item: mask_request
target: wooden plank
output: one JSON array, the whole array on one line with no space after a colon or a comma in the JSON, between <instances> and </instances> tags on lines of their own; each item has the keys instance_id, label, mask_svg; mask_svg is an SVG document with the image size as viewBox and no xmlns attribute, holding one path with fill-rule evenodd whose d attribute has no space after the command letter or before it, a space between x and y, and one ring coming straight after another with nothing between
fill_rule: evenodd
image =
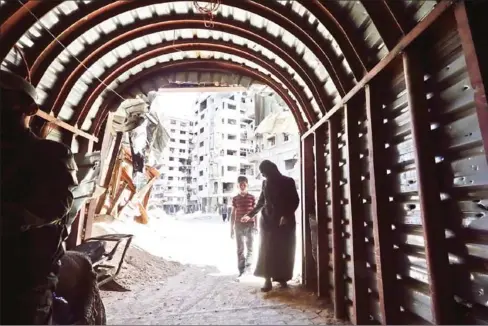
<instances>
[{"instance_id":1,"label":"wooden plank","mask_svg":"<svg viewBox=\"0 0 488 326\"><path fill-rule=\"evenodd\" d=\"M98 143L99 139L98 138L65 122L41 110L36 111L36 116L38 116L51 123L71 132L76 135L78 135L87 139ZM49 128L49 126L46 127Z\"/></svg>"},{"instance_id":2,"label":"wooden plank","mask_svg":"<svg viewBox=\"0 0 488 326\"><path fill-rule=\"evenodd\" d=\"M435 160L433 148L434 144L430 143L430 122L424 82L424 77L419 59L416 57L418 49L411 49L403 55L403 63L411 123L411 129L414 146L415 166L416 170L421 213L428 273L432 304L431 309L435 324L454 324L453 314L454 304L451 284L452 280L449 277L449 264L447 248L445 237L445 222L442 214L438 213L442 211L439 187L437 182Z\"/></svg>"},{"instance_id":3,"label":"wooden plank","mask_svg":"<svg viewBox=\"0 0 488 326\"><path fill-rule=\"evenodd\" d=\"M385 154L386 156L384 145L385 141L384 130L381 113L381 104L377 102L377 97L374 95L370 85L366 85L365 89L367 124L367 136L369 155L370 176L369 178L371 202L371 211L373 223L373 228L376 266L376 276L379 299L383 325L390 325L400 323L398 316L400 311L397 302L397 297L398 293L395 286L396 281L393 260L393 250L392 233L390 217L388 210L388 186L385 181L386 177Z\"/></svg>"},{"instance_id":4,"label":"wooden plank","mask_svg":"<svg viewBox=\"0 0 488 326\"><path fill-rule=\"evenodd\" d=\"M119 204L122 199L122 194L127 187L127 185L124 181L116 190L116 193L113 199L110 204L110 206L107 213L109 214L107 215L113 215L114 213L115 210L116 212Z\"/></svg>"},{"instance_id":5,"label":"wooden plank","mask_svg":"<svg viewBox=\"0 0 488 326\"><path fill-rule=\"evenodd\" d=\"M88 202L88 210L86 220L85 218L84 229L83 237L82 239L83 241L91 237L94 219L95 215L95 211L97 207L97 199L93 199Z\"/></svg>"},{"instance_id":6,"label":"wooden plank","mask_svg":"<svg viewBox=\"0 0 488 326\"><path fill-rule=\"evenodd\" d=\"M382 60L359 81L341 100L307 131L301 136L302 140L310 135L319 127L327 121L338 111L371 80L375 77L382 71L415 40L421 35L445 12L451 7L452 1L445 0L438 3L434 9L420 22L404 37L397 44Z\"/></svg>"},{"instance_id":7,"label":"wooden plank","mask_svg":"<svg viewBox=\"0 0 488 326\"><path fill-rule=\"evenodd\" d=\"M344 250L343 245L341 215L341 200L340 177L340 154L338 144L339 121L337 121L337 117L333 117L329 122L330 161L331 176L330 185L331 183L332 227L332 243L333 277L332 281L334 288L333 292L334 312L335 318L344 319L346 315L345 290L344 273L345 263L343 257Z\"/></svg>"},{"instance_id":8,"label":"wooden plank","mask_svg":"<svg viewBox=\"0 0 488 326\"><path fill-rule=\"evenodd\" d=\"M315 209L317 221L317 292L319 297L324 298L329 297L329 257L328 234L328 217L326 203L326 182L325 159L325 148L326 134L327 130L323 127L318 129L314 134L315 154L315 162L314 166L315 170Z\"/></svg>"},{"instance_id":9,"label":"wooden plank","mask_svg":"<svg viewBox=\"0 0 488 326\"><path fill-rule=\"evenodd\" d=\"M66 241L66 250L70 250L77 246L77 245L81 244L83 236L83 231L86 215L87 205L86 203L81 206L80 210L77 215L71 226L70 232Z\"/></svg>"},{"instance_id":10,"label":"wooden plank","mask_svg":"<svg viewBox=\"0 0 488 326\"><path fill-rule=\"evenodd\" d=\"M113 146L111 146L110 151L106 154L105 159L102 163L102 169L99 181L99 185L107 189L113 174L115 165L117 161L118 155L121 147L121 143L123 135L123 133L117 133L113 142ZM107 194L107 190L104 194L99 197L99 201L97 205L96 213L99 213L101 210L105 201ZM105 172L103 169L106 165Z\"/></svg>"},{"instance_id":11,"label":"wooden plank","mask_svg":"<svg viewBox=\"0 0 488 326\"><path fill-rule=\"evenodd\" d=\"M361 198L361 167L359 140L359 132L358 123L363 103L360 102L356 96L345 108L345 125L347 141L347 194L349 201L349 205L347 205L347 211L351 226L351 239L352 249L351 253L352 267L353 307L353 323L357 325L363 325L369 323L367 284L366 258L365 246L364 217Z\"/></svg>"},{"instance_id":12,"label":"wooden plank","mask_svg":"<svg viewBox=\"0 0 488 326\"><path fill-rule=\"evenodd\" d=\"M304 270L304 275L305 286L311 290L316 290L316 268L312 254L310 226L309 219L309 214L314 214L314 167L313 138L310 137L302 141L302 157L301 157L303 173L302 184L302 222L303 240L304 255L303 260L305 261Z\"/></svg>"}]
</instances>

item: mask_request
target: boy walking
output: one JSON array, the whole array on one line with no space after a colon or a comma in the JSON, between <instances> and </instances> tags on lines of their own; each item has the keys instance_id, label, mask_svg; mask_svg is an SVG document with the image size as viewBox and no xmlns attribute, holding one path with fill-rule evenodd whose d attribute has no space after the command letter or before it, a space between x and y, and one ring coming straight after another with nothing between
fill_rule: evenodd
<instances>
[{"instance_id":1,"label":"boy walking","mask_svg":"<svg viewBox=\"0 0 488 326\"><path fill-rule=\"evenodd\" d=\"M255 197L248 193L248 179L242 175L238 179L239 194L233 198L232 202L231 227L231 238L236 237L238 263L239 277L252 265L252 259L255 228L255 218L250 218L245 216L255 208ZM244 246L247 250L247 254L244 256Z\"/></svg>"}]
</instances>

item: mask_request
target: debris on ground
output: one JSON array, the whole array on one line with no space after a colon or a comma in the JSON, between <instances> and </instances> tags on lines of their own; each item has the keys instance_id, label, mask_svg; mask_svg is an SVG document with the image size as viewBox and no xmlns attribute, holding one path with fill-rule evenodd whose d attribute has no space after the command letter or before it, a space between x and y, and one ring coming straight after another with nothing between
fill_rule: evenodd
<instances>
[{"instance_id":1,"label":"debris on ground","mask_svg":"<svg viewBox=\"0 0 488 326\"><path fill-rule=\"evenodd\" d=\"M131 246L128 250L120 272L116 279L116 283L129 290L133 290L138 287L144 287L145 285L157 283L162 281L181 272L185 268L182 264L175 262L167 261L162 258L154 256L136 247ZM117 257L114 257L115 262L118 262Z\"/></svg>"},{"instance_id":2,"label":"debris on ground","mask_svg":"<svg viewBox=\"0 0 488 326\"><path fill-rule=\"evenodd\" d=\"M173 261L169 261L151 254L146 251L139 248L132 243L127 252L122 267L114 282L110 282L106 285L102 287L102 297L106 298L108 294L113 291L119 292L134 291L142 287L152 284L161 283L169 277L176 275L186 268L180 263ZM108 262L112 265L117 266L124 251L119 248L116 252L112 260ZM100 236L109 232L95 224L93 230L93 236ZM113 244L108 243L107 246L108 251L112 250Z\"/></svg>"}]
</instances>

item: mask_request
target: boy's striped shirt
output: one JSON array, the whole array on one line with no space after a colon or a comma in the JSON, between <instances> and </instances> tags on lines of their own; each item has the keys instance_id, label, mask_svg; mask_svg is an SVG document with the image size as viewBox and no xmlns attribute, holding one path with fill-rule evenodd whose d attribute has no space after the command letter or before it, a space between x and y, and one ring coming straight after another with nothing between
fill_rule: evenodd
<instances>
[{"instance_id":1,"label":"boy's striped shirt","mask_svg":"<svg viewBox=\"0 0 488 326\"><path fill-rule=\"evenodd\" d=\"M240 222L240 218L244 216L253 210L255 206L255 197L248 193L244 195L240 194L234 197L232 201L233 208L236 212L236 222Z\"/></svg>"}]
</instances>

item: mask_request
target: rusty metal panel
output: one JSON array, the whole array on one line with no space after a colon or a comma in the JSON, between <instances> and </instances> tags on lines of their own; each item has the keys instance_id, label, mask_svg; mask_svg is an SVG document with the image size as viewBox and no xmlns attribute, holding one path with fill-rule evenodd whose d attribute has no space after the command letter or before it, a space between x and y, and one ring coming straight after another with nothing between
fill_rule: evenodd
<instances>
[{"instance_id":1,"label":"rusty metal panel","mask_svg":"<svg viewBox=\"0 0 488 326\"><path fill-rule=\"evenodd\" d=\"M348 243L344 244L343 229L343 197L342 193L343 183L343 161L341 152L341 148L344 147L343 133L343 117L335 116L328 122L330 152L329 159L331 174L330 184L331 194L331 234L332 232L331 242L329 246L332 250L332 276L333 292L332 296L334 305L334 315L337 319L346 317L347 309L348 304L345 299L345 293L347 286L344 275L347 270L345 264L346 253L352 251L347 248Z\"/></svg>"},{"instance_id":2,"label":"rusty metal panel","mask_svg":"<svg viewBox=\"0 0 488 326\"><path fill-rule=\"evenodd\" d=\"M317 272L312 253L312 248L309 215L315 215L315 187L314 164L314 139L312 136L302 141L301 148L302 176L302 229L303 273L304 283L307 288L314 290L317 288Z\"/></svg>"},{"instance_id":3,"label":"rusty metal panel","mask_svg":"<svg viewBox=\"0 0 488 326\"><path fill-rule=\"evenodd\" d=\"M317 245L316 256L317 278L317 293L320 298L327 298L329 295L329 266L330 258L328 241L329 239L328 220L330 215L327 214L327 202L326 195L327 191L326 182L326 143L327 129L324 127L317 130L314 134L315 162L314 161L315 183L315 213L317 225L316 234L316 243L311 246Z\"/></svg>"},{"instance_id":4,"label":"rusty metal panel","mask_svg":"<svg viewBox=\"0 0 488 326\"><path fill-rule=\"evenodd\" d=\"M365 187L363 182L367 173L367 156L365 155L366 145L364 141L364 123L365 117L364 96L364 92L361 92L350 101L344 109L345 117L345 128L347 147L347 203L346 216L348 219L345 232L349 237L352 247L351 258L352 264L351 268L353 276L351 279L353 288L353 304L354 318L351 320L356 324L366 324L375 319L369 312L370 309L368 301L372 301L368 294L368 288L371 292L371 288L368 284L369 268L365 259L366 255L366 250L372 247L366 245L373 237L373 233L370 227L365 226L365 211L370 209L368 201L369 194L364 192Z\"/></svg>"},{"instance_id":5,"label":"rusty metal panel","mask_svg":"<svg viewBox=\"0 0 488 326\"><path fill-rule=\"evenodd\" d=\"M447 226L446 235L449 252L449 269L444 273L452 273L456 304L455 310L459 323L487 323L488 317L486 290L488 285L486 233L488 229L488 205L488 170L474 102L474 93L471 87L460 42L452 24L453 18L449 16L434 27L424 39L430 46L423 47L429 51L422 56L431 60L424 60L426 97L428 104L431 129L429 140L435 144L436 171L431 177L439 183L441 202L439 213ZM388 138L385 147L386 181L391 192L388 196L390 217L394 227L396 278L399 285L397 292L401 302L401 320L406 323L434 323L428 270L427 266L425 236L422 231L422 214L418 193L419 186L415 166L415 149L410 132L412 127L408 106L405 84L397 74L389 77L387 89L381 89L383 122Z\"/></svg>"},{"instance_id":6,"label":"rusty metal panel","mask_svg":"<svg viewBox=\"0 0 488 326\"><path fill-rule=\"evenodd\" d=\"M432 110L432 121L435 126L433 133L434 140L437 144L438 177L443 201L442 213L448 224L446 235L448 243L452 273L455 299L459 310L459 322L465 324L488 324L488 298L487 294L488 284L488 250L486 237L488 230L488 168L475 103L475 95L468 77L468 68L459 36L452 16L441 28L433 30L431 37L436 37L438 40L429 52L429 57L436 60L426 61L424 66L429 76L425 84L430 94L428 101Z\"/></svg>"}]
</instances>

